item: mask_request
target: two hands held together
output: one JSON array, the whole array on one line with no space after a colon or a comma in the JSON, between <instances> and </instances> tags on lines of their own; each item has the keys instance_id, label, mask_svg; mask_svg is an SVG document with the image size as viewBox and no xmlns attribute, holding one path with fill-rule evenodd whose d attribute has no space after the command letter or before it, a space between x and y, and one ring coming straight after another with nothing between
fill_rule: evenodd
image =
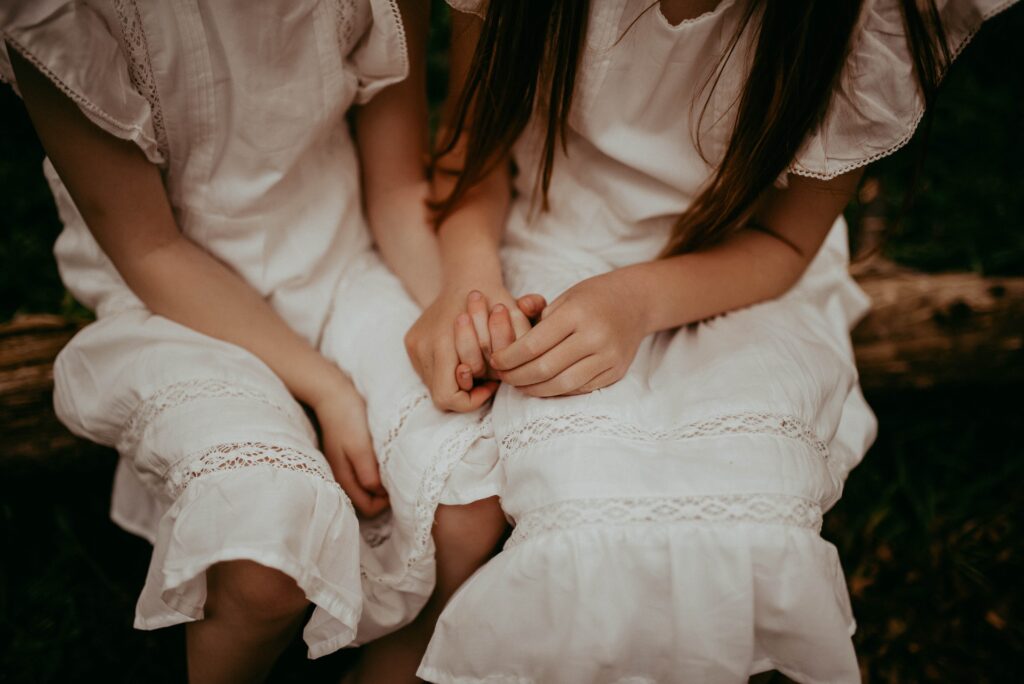
<instances>
[{"instance_id":1,"label":"two hands held together","mask_svg":"<svg viewBox=\"0 0 1024 684\"><path fill-rule=\"evenodd\" d=\"M637 305L627 280L613 272L582 281L548 304L542 296L534 294L514 298L501 286L488 292L475 290L441 294L406 334L405 344L414 368L427 385L436 406L444 410L468 412L479 408L493 396L502 381L533 397L553 397L583 394L611 385L625 375L643 338L649 333L644 307ZM309 401L321 427L321 446L336 478L362 517L374 517L389 508L388 496L382 484L369 430L364 401L348 378L341 372L328 390Z\"/></svg>"},{"instance_id":2,"label":"two hands held together","mask_svg":"<svg viewBox=\"0 0 1024 684\"><path fill-rule=\"evenodd\" d=\"M648 331L642 308L630 304L628 285L616 271L583 280L548 304L541 295L531 294L515 299L503 288L497 288L490 296L480 290L440 295L406 335L406 346L415 369L427 385L435 404L441 409L463 412L475 410L492 397L501 381L533 397L552 397L584 394L610 385L623 377Z\"/></svg>"}]
</instances>

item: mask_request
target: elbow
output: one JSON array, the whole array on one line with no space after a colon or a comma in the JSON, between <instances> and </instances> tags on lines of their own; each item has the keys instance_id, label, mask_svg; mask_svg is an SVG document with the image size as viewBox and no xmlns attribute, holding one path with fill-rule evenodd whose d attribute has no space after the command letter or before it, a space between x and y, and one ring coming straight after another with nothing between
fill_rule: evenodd
<instances>
[{"instance_id":1,"label":"elbow","mask_svg":"<svg viewBox=\"0 0 1024 684\"><path fill-rule=\"evenodd\" d=\"M776 285L777 291L774 293L773 298L781 297L785 295L797 285L803 277L810 263L810 259L802 255L791 254L790 258L786 260L786 264L781 270Z\"/></svg>"}]
</instances>

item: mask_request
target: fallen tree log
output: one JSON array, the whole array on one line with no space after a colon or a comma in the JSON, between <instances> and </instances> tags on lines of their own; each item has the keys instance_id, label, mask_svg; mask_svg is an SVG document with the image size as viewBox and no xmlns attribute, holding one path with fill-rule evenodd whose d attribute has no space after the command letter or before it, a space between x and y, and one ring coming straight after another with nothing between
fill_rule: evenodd
<instances>
[{"instance_id":1,"label":"fallen tree log","mask_svg":"<svg viewBox=\"0 0 1024 684\"><path fill-rule=\"evenodd\" d=\"M859 276L859 282L872 300L872 310L852 334L862 385L867 393L939 387L982 387L1024 382L1024 278L988 278L964 273L932 275L887 271ZM82 325L57 316L30 315L0 326L0 433L5 436L2 463L84 464L97 458L109 463L110 452L70 435L57 420L52 409L52 365L56 354Z\"/></svg>"},{"instance_id":2,"label":"fallen tree log","mask_svg":"<svg viewBox=\"0 0 1024 684\"><path fill-rule=\"evenodd\" d=\"M860 278L859 283L872 300L872 310L853 332L853 341L862 384L867 392L956 386L968 387L1002 385L1024 381L1024 278L986 278L973 274L940 274L897 273Z\"/></svg>"}]
</instances>

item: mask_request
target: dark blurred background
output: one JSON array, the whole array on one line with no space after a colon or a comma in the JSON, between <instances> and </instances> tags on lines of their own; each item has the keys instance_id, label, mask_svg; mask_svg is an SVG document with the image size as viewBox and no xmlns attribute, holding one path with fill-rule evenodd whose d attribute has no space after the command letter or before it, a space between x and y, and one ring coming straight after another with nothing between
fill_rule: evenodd
<instances>
[{"instance_id":1,"label":"dark blurred background","mask_svg":"<svg viewBox=\"0 0 1024 684\"><path fill-rule=\"evenodd\" d=\"M1021 682L1024 635L1020 622L1024 568L1020 535L1024 455L1019 384L967 384L926 390L876 391L867 398L880 416L881 435L861 466L851 473L843 500L826 516L825 536L840 548L859 625L855 638L865 680L887 682ZM115 528L106 515L114 458L106 452L89 453L89 458L0 465L0 682L184 682L183 629L141 632L131 629L134 604L148 565L149 545ZM921 151L921 131L909 147L869 168L869 189L846 212L855 233L870 214L885 227L881 257L926 272L970 271L986 275L1024 276L1024 7L1017 6L987 24L954 65L939 97L913 204L903 213L903 199ZM8 85L0 90L0 325L19 315L44 312L81 319L90 316L63 291L50 250L60 228L40 167L43 154L21 104ZM277 667L272 682L335 681L351 657L347 651L310 663L297 642ZM444 84L444 15L436 12L437 34L430 61L432 97L439 99Z\"/></svg>"}]
</instances>

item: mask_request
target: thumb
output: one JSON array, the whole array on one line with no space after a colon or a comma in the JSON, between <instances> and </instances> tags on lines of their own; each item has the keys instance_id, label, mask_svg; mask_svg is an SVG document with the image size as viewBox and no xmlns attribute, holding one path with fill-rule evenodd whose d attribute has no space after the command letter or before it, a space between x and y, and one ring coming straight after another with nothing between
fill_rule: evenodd
<instances>
[{"instance_id":1,"label":"thumb","mask_svg":"<svg viewBox=\"0 0 1024 684\"><path fill-rule=\"evenodd\" d=\"M524 315L531 319L536 319L543 311L547 305L545 298L541 294L531 293L519 297L516 301L518 307Z\"/></svg>"}]
</instances>

